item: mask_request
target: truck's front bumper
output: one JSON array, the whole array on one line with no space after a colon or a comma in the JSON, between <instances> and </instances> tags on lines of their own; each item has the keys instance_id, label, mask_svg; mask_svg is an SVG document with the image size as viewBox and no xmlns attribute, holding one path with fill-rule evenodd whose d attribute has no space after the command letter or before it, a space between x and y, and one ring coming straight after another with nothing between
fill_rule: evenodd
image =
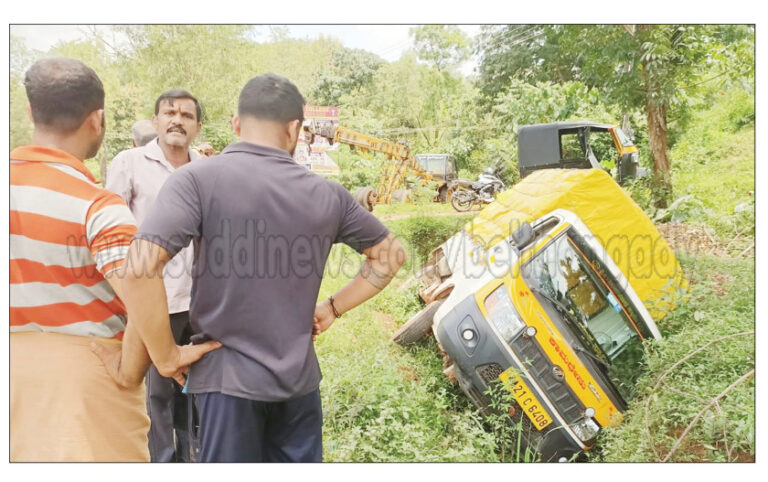
<instances>
[{"instance_id":1,"label":"truck's front bumper","mask_svg":"<svg viewBox=\"0 0 768 482\"><path fill-rule=\"evenodd\" d=\"M512 367L520 373L524 373L528 371L515 356L511 347L498 337L481 312L473 296L469 296L460 302L440 319L434 326L434 332L437 340L455 364L456 377L463 392L483 411L487 413L489 400L486 392L489 386L504 371ZM528 383L538 399L549 406L545 408L552 419L552 423L540 432L531 424L518 405L516 410L523 423L523 435L530 448L536 451L541 457L541 461L554 462L563 459L569 460L587 447L575 439L570 430L565 429L562 419L553 409L547 395L540 390L535 383ZM466 340L461 334L467 330L473 330L475 334L474 339Z\"/></svg>"}]
</instances>

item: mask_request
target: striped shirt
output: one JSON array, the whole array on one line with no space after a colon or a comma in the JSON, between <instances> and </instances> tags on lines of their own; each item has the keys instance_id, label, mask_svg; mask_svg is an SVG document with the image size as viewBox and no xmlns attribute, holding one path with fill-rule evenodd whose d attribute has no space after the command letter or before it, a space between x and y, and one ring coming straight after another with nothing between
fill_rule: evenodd
<instances>
[{"instance_id":1,"label":"striped shirt","mask_svg":"<svg viewBox=\"0 0 768 482\"><path fill-rule=\"evenodd\" d=\"M37 146L25 146L13 150L10 154L10 332L38 331L121 339L126 321L126 308L103 276L122 265L136 227L133 215L120 197L97 186L94 177L80 160L62 150Z\"/></svg>"}]
</instances>

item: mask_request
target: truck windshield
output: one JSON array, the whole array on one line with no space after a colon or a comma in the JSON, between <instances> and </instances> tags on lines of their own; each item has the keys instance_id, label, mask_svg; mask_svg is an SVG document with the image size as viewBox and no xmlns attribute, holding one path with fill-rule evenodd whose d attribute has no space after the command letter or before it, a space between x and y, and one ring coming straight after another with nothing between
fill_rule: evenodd
<instances>
[{"instance_id":1,"label":"truck windshield","mask_svg":"<svg viewBox=\"0 0 768 482\"><path fill-rule=\"evenodd\" d=\"M627 311L603 276L593 268L593 264L587 257L586 250L579 247L579 239L571 233L571 228L530 260L523 268L523 275L529 285L547 296L539 296L541 304L560 304L553 307L557 310L568 309L569 315L561 318L576 338L571 343L580 345L609 367L607 375L625 400L631 398L635 380L640 371L636 368L643 355L643 346L640 337L635 329Z\"/></svg>"},{"instance_id":2,"label":"truck windshield","mask_svg":"<svg viewBox=\"0 0 768 482\"><path fill-rule=\"evenodd\" d=\"M615 132L618 138L620 143L625 147L630 147L634 145L632 141L623 131L623 130L617 127L616 129L615 127Z\"/></svg>"},{"instance_id":3,"label":"truck windshield","mask_svg":"<svg viewBox=\"0 0 768 482\"><path fill-rule=\"evenodd\" d=\"M424 170L430 172L438 174L444 173L445 169L445 165L447 156L416 156L417 160Z\"/></svg>"}]
</instances>

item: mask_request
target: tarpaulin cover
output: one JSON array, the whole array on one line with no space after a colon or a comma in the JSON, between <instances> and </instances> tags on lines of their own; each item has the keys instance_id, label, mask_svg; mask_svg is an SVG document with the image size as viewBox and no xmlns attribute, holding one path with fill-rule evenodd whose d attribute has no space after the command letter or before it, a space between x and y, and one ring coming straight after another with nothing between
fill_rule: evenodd
<instances>
[{"instance_id":1,"label":"tarpaulin cover","mask_svg":"<svg viewBox=\"0 0 768 482\"><path fill-rule=\"evenodd\" d=\"M673 296L676 291L686 287L681 268L671 249L649 218L631 198L606 172L596 169L549 169L535 171L519 183L499 195L496 201L485 208L464 228L478 244L487 248L506 238L524 222L531 222L556 209L565 209L577 215L599 241L627 279L654 319L658 320L674 307Z\"/></svg>"}]
</instances>

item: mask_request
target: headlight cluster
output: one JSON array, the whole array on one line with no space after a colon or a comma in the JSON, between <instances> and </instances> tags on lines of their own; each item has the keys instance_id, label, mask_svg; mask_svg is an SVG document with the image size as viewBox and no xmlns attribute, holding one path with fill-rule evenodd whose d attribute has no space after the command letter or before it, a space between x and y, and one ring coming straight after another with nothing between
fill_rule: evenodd
<instances>
[{"instance_id":1,"label":"headlight cluster","mask_svg":"<svg viewBox=\"0 0 768 482\"><path fill-rule=\"evenodd\" d=\"M583 442L587 442L593 440L596 436L600 429L599 425L591 418L587 417L582 420L571 425L570 427L579 438Z\"/></svg>"},{"instance_id":2,"label":"headlight cluster","mask_svg":"<svg viewBox=\"0 0 768 482\"><path fill-rule=\"evenodd\" d=\"M504 284L502 284L485 299L485 307L491 321L496 327L504 339L509 343L525 326L518 316Z\"/></svg>"}]
</instances>

